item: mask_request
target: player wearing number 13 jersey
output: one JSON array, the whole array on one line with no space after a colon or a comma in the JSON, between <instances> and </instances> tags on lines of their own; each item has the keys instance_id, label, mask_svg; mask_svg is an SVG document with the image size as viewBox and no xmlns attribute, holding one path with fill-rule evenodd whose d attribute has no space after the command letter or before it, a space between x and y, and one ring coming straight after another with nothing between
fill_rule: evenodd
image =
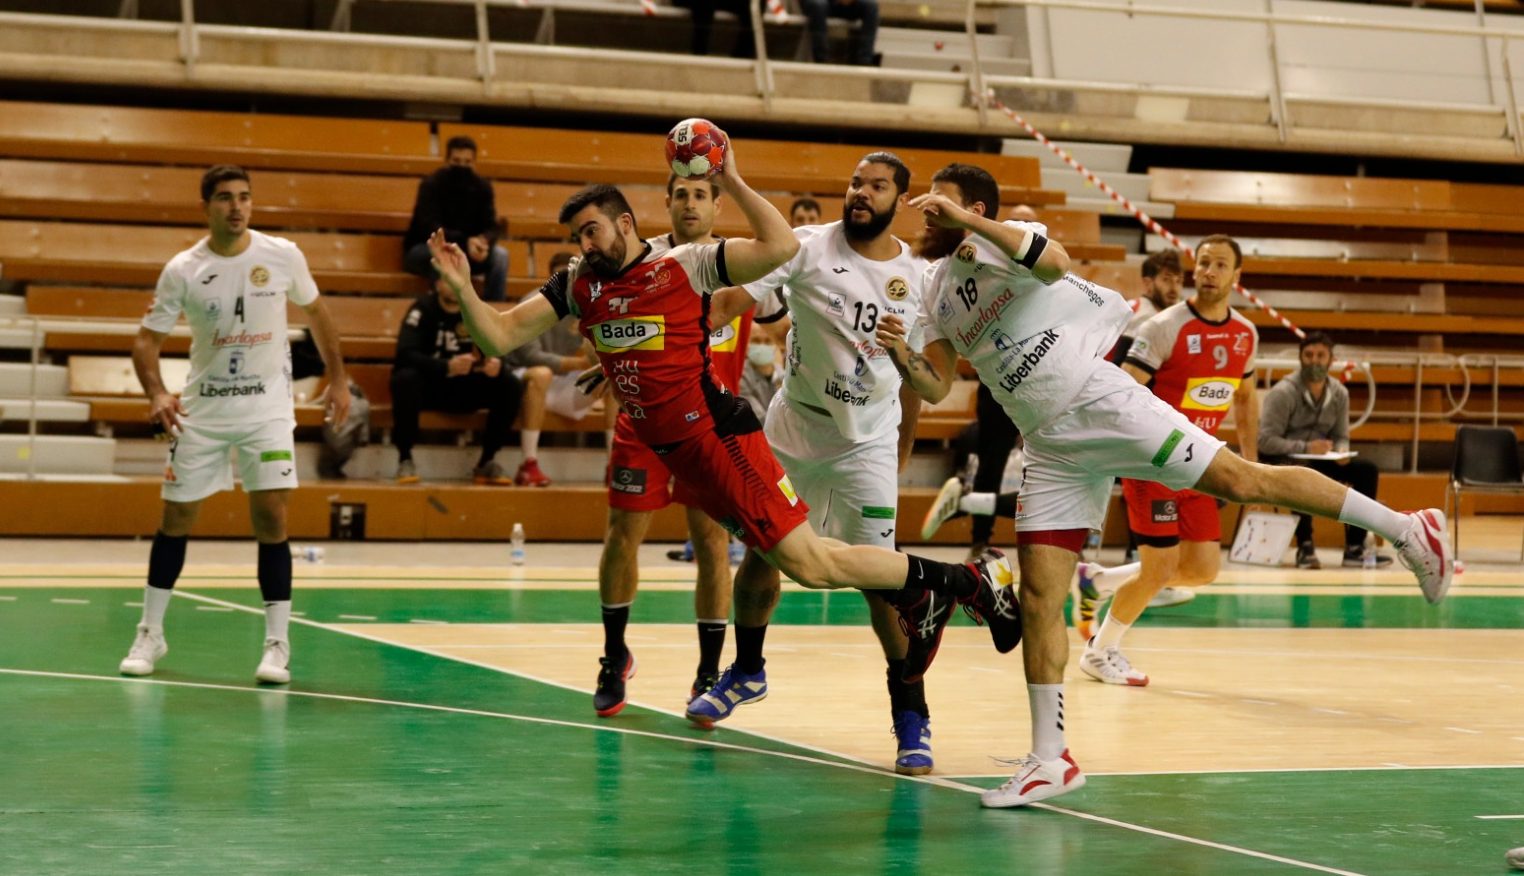
<instances>
[{"instance_id":1,"label":"player wearing number 13 jersey","mask_svg":"<svg viewBox=\"0 0 1524 876\"><path fill-rule=\"evenodd\" d=\"M1027 458L1017 515L1025 664L1034 738L1033 751L1007 783L982 795L986 807L1021 806L1078 788L1085 779L1064 745L1062 682L1068 649L1062 608L1087 531L1102 524L1113 476L1155 480L1173 489L1193 488L1232 501L1278 504L1358 523L1365 520L1396 544L1431 602L1443 598L1453 574L1453 561L1438 508L1404 516L1307 469L1263 466L1224 451L1223 443L1105 359L1131 313L1118 293L1067 275L1068 256L1038 225L996 222L999 188L987 171L966 165L952 165L935 174L931 192L910 202L927 216L923 253L939 258L926 283L927 326L923 352L914 353L906 347L907 327L899 320L882 320L879 337L907 381L930 398L941 399L951 389L956 355L964 356L1025 436Z\"/></svg>"}]
</instances>

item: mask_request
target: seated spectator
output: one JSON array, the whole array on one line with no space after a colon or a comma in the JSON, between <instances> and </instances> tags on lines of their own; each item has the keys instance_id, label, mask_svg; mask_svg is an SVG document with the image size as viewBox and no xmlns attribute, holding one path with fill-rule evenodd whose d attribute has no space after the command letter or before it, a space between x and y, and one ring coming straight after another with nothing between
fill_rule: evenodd
<instances>
[{"instance_id":1,"label":"seated spectator","mask_svg":"<svg viewBox=\"0 0 1524 876\"><path fill-rule=\"evenodd\" d=\"M1379 471L1370 460L1347 457L1329 460L1290 460L1290 454L1346 453L1349 448L1349 395L1341 382L1328 379L1334 342L1326 332L1309 332L1299 345L1300 370L1282 379L1264 396L1259 426L1258 447L1262 460L1269 463L1300 463L1353 488L1357 493L1374 498L1377 493ZM1311 518L1300 513L1296 536L1298 544L1296 560L1298 568L1321 569L1313 541ZM1366 530L1346 523L1343 566L1363 566L1365 553ZM1376 554L1375 561L1378 566L1390 565L1392 557Z\"/></svg>"},{"instance_id":2,"label":"seated spectator","mask_svg":"<svg viewBox=\"0 0 1524 876\"><path fill-rule=\"evenodd\" d=\"M725 11L734 16L738 29L737 37L731 53L731 57L749 59L756 57L753 22L746 0L674 0L674 6L690 9L692 20L691 29L691 51L693 55L706 56L710 53L710 45L714 18L717 11Z\"/></svg>"},{"instance_id":3,"label":"seated spectator","mask_svg":"<svg viewBox=\"0 0 1524 876\"><path fill-rule=\"evenodd\" d=\"M393 372L390 380L393 409L393 441L399 452L398 484L418 483L419 477L411 454L419 429L419 414L424 410L467 413L485 409L489 412L479 459L472 473L476 484L508 485L514 482L495 461L496 452L507 442L523 391L522 385L500 358L486 357L475 347L463 322L459 302L448 284L435 278L432 293L420 296L406 314L399 332Z\"/></svg>"},{"instance_id":4,"label":"seated spectator","mask_svg":"<svg viewBox=\"0 0 1524 876\"><path fill-rule=\"evenodd\" d=\"M813 60L817 63L830 63L830 51L827 18L839 18L860 21L860 26L851 63L859 65L877 65L881 59L876 52L876 41L879 19L878 0L800 0L801 11L807 17Z\"/></svg>"},{"instance_id":5,"label":"seated spectator","mask_svg":"<svg viewBox=\"0 0 1524 876\"><path fill-rule=\"evenodd\" d=\"M820 205L815 199L808 197L800 197L794 201L789 210L789 215L791 227L798 227L810 225L816 225L821 223L822 213Z\"/></svg>"},{"instance_id":6,"label":"seated spectator","mask_svg":"<svg viewBox=\"0 0 1524 876\"><path fill-rule=\"evenodd\" d=\"M426 240L437 229L444 227L448 241L456 244L467 254L474 279L486 277L480 296L489 301L505 301L509 258L506 249L496 244L499 227L492 184L475 172L476 144L469 137L457 136L447 141L446 165L420 181L409 228L403 239L405 270L432 282L434 275Z\"/></svg>"},{"instance_id":7,"label":"seated spectator","mask_svg":"<svg viewBox=\"0 0 1524 876\"><path fill-rule=\"evenodd\" d=\"M575 387L577 375L593 364L593 358L584 353L584 341L576 329L576 321L569 316L537 338L509 353L504 359L523 386L521 443L524 458L515 476L515 483L521 486L548 486L553 482L541 471L537 461L539 439L547 410L569 419L580 419L597 397L583 394ZM571 253L559 252L551 260L549 276L567 268L572 258Z\"/></svg>"},{"instance_id":8,"label":"seated spectator","mask_svg":"<svg viewBox=\"0 0 1524 876\"><path fill-rule=\"evenodd\" d=\"M749 343L747 349L747 360L743 367L739 393L752 407L759 419L765 419L773 397L781 386L783 378L782 370L779 366L779 349L765 326L760 326L754 321L752 325Z\"/></svg>"}]
</instances>

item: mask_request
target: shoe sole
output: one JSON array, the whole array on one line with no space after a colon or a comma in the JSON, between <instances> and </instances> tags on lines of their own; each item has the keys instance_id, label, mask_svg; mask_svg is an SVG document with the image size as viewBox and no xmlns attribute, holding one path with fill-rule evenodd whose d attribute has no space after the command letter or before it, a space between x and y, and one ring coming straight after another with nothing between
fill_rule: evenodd
<instances>
[{"instance_id":1,"label":"shoe sole","mask_svg":"<svg viewBox=\"0 0 1524 876\"><path fill-rule=\"evenodd\" d=\"M900 775L915 776L930 774L934 768L930 765L926 766L917 766L909 767L896 764L894 772Z\"/></svg>"},{"instance_id":2,"label":"shoe sole","mask_svg":"<svg viewBox=\"0 0 1524 876\"><path fill-rule=\"evenodd\" d=\"M119 674L132 677L144 677L151 676L155 668L151 666L141 670L136 667L129 667L124 664L119 667Z\"/></svg>"},{"instance_id":3,"label":"shoe sole","mask_svg":"<svg viewBox=\"0 0 1524 876\"><path fill-rule=\"evenodd\" d=\"M1149 609L1156 609L1173 607L1190 603L1197 597L1192 593L1184 598L1167 600L1157 603L1151 600L1147 607Z\"/></svg>"},{"instance_id":4,"label":"shoe sole","mask_svg":"<svg viewBox=\"0 0 1524 876\"><path fill-rule=\"evenodd\" d=\"M264 674L256 673L256 681L262 684L277 685L288 684L290 681L290 676L288 671L283 677L266 675Z\"/></svg>"},{"instance_id":5,"label":"shoe sole","mask_svg":"<svg viewBox=\"0 0 1524 876\"><path fill-rule=\"evenodd\" d=\"M1047 785L1035 789L1024 797L1012 796L1009 800L981 795L981 806L985 808L1016 808L1060 796L1082 788L1086 783L1086 776L1082 773L1065 786Z\"/></svg>"},{"instance_id":6,"label":"shoe sole","mask_svg":"<svg viewBox=\"0 0 1524 876\"><path fill-rule=\"evenodd\" d=\"M947 501L946 495L956 487L961 493L961 483L957 477L953 477L945 481L923 519L921 534L923 540L931 539L947 518L937 519L936 511Z\"/></svg>"}]
</instances>

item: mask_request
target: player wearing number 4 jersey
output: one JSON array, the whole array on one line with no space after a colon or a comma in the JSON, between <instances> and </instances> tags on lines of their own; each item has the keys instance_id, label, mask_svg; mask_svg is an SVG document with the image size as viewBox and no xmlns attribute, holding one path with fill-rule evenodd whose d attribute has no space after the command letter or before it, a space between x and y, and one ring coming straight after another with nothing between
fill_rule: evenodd
<instances>
[{"instance_id":1,"label":"player wearing number 4 jersey","mask_svg":"<svg viewBox=\"0 0 1524 876\"><path fill-rule=\"evenodd\" d=\"M1200 242L1195 257L1195 296L1189 301L1172 305L1140 325L1122 369L1207 433L1215 435L1231 407L1238 435L1251 437L1239 445L1246 460L1257 461L1258 406L1253 373L1258 337L1254 326L1227 303L1241 273L1241 249L1231 237L1211 236ZM1193 490L1174 490L1150 480L1123 479L1129 526L1139 546L1140 562L1107 570L1090 563L1081 563L1075 596L1076 628L1088 645L1080 660L1080 669L1095 680L1118 685L1145 686L1149 677L1132 666L1121 650L1122 637L1156 595L1167 586L1186 588L1209 584L1217 577L1221 556L1220 516L1215 498ZM1090 636L1097 604L1113 588L1116 594L1098 634Z\"/></svg>"},{"instance_id":2,"label":"player wearing number 4 jersey","mask_svg":"<svg viewBox=\"0 0 1524 876\"><path fill-rule=\"evenodd\" d=\"M922 354L907 349L905 323L888 317L880 322L879 340L916 389L934 399L944 398L952 385L956 355L965 356L1026 438L1027 463L1017 516L1021 616L1027 644L1023 650L1035 745L1009 781L981 796L986 807L1021 806L1081 787L1085 778L1064 744L1062 681L1068 650L1062 607L1087 531L1101 524L1114 476L1154 480L1174 490L1192 488L1239 503L1266 502L1359 523L1394 541L1431 603L1443 599L1455 570L1440 511L1399 514L1310 470L1250 464L1105 359L1131 313L1118 293L1066 274L1069 256L1035 225L994 222L1000 190L987 171L967 165L950 165L933 177L932 191L910 202L925 213L928 227L922 249L930 257L940 257L926 283L927 330Z\"/></svg>"},{"instance_id":3,"label":"player wearing number 4 jersey","mask_svg":"<svg viewBox=\"0 0 1524 876\"><path fill-rule=\"evenodd\" d=\"M998 647L1010 650L1019 638L1018 618L993 582L1009 580L1009 569L1001 560L975 565L950 565L871 546L853 546L818 537L806 523L808 511L768 446L754 411L714 379L709 347L712 294L724 287L729 300L751 302L745 290L725 288L758 280L794 256L800 245L780 212L741 180L733 142L722 172L714 180L748 220L756 237L683 245L659 254L640 239L628 200L613 186L590 186L567 199L560 216L583 256L574 275L563 272L509 311L500 312L480 300L470 283L465 255L437 234L431 241L436 267L459 295L472 338L490 355L500 355L545 331L566 315L577 314L581 332L594 344L605 375L639 374L639 382L611 380L612 390L640 440L664 460L677 481L691 491L699 507L775 567L806 587L883 589L913 627L941 630L936 621L952 604L963 603L990 625ZM732 707L765 697L765 680L733 676L722 695ZM737 628L737 650L761 647ZM728 305L720 310L738 313L745 307Z\"/></svg>"},{"instance_id":4,"label":"player wearing number 4 jersey","mask_svg":"<svg viewBox=\"0 0 1524 876\"><path fill-rule=\"evenodd\" d=\"M150 418L171 441L162 490L163 518L151 548L142 616L134 643L119 668L124 675L149 676L167 651L162 622L186 556L187 541L204 499L233 485L228 454L235 452L258 547L257 576L265 608L266 631L263 654L255 674L261 683L283 684L290 681L288 628L291 611L292 561L286 534L286 509L290 491L297 485L287 303L304 309L329 377L329 421L338 426L346 419L350 398L337 336L301 251L292 242L249 229L253 198L248 175L239 167L219 164L202 177L201 194L209 235L170 260L161 274L151 308L133 346L133 363L150 403ZM183 313L191 331L191 373L180 396L166 391L158 357L163 343Z\"/></svg>"}]
</instances>

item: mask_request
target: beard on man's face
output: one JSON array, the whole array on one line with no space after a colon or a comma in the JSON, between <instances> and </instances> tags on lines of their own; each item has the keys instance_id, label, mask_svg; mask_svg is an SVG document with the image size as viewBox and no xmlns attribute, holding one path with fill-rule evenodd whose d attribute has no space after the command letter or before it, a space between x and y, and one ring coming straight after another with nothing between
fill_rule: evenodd
<instances>
[{"instance_id":1,"label":"beard on man's face","mask_svg":"<svg viewBox=\"0 0 1524 876\"><path fill-rule=\"evenodd\" d=\"M960 229L927 226L923 228L921 236L916 243L914 249L917 256L932 261L949 256L955 251L964 238L964 232Z\"/></svg>"},{"instance_id":2,"label":"beard on man's face","mask_svg":"<svg viewBox=\"0 0 1524 876\"><path fill-rule=\"evenodd\" d=\"M583 259L597 275L606 279L611 279L617 277L623 269L625 259L627 255L627 250L623 238L616 238L611 246L608 254L596 251L586 254Z\"/></svg>"},{"instance_id":3,"label":"beard on man's face","mask_svg":"<svg viewBox=\"0 0 1524 876\"><path fill-rule=\"evenodd\" d=\"M843 203L843 230L849 238L860 241L872 240L884 232L892 222L896 213L897 201L892 203L887 211L881 213L875 211L871 205L865 201ZM852 214L855 208L860 208L871 214L869 219L862 221L855 221Z\"/></svg>"}]
</instances>

